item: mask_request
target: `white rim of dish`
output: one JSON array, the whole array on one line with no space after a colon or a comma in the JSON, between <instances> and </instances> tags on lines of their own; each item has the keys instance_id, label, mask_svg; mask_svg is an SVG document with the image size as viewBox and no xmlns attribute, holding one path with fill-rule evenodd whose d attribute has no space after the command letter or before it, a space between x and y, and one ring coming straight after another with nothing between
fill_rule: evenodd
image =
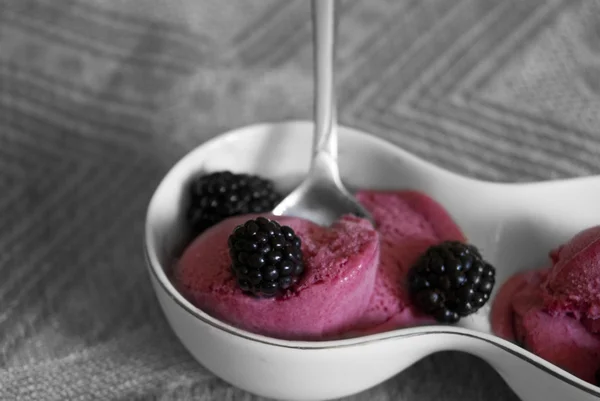
<instances>
[{"instance_id":1,"label":"white rim of dish","mask_svg":"<svg viewBox=\"0 0 600 401\"><path fill-rule=\"evenodd\" d=\"M243 330L215 318L195 306L179 293L168 278L155 253L149 250L157 249L151 234L150 213L158 191L179 168L203 149L228 138L236 137L246 131L263 131L277 126L284 127L311 124L311 122L302 120L292 120L272 123L259 123L235 128L218 135L194 148L175 163L161 180L152 196L146 213L144 247L147 269L174 302L193 317L228 334L251 341L283 348L318 350L351 347L368 343L424 335L445 334L466 337L485 342L497 347L539 368L549 374L591 395L600 396L600 389L521 347L497 336L465 328L441 325L437 326L422 326L398 329L370 335L345 339L320 341L301 341L277 339ZM409 153L391 142L348 126L342 126L345 130L362 137L363 140L385 145L391 148L403 158L407 158L430 169L467 180L477 180L465 177L424 161L416 156ZM578 177L576 178L530 183L492 183L498 185L542 185L564 181L577 181L589 179L591 177Z\"/></svg>"}]
</instances>

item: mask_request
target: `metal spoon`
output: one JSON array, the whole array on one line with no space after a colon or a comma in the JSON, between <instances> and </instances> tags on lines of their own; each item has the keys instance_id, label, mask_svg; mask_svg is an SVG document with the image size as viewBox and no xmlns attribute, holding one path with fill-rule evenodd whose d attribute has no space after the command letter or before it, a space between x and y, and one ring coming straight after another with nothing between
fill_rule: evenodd
<instances>
[{"instance_id":1,"label":"metal spoon","mask_svg":"<svg viewBox=\"0 0 600 401\"><path fill-rule=\"evenodd\" d=\"M280 203L272 212L276 215L286 215L305 218L323 226L329 226L344 214L352 214L373 221L368 211L361 206L342 184L339 174L337 155L337 122L334 87L333 68L336 24L335 15L335 0L312 0L313 40L314 44L315 96L314 111L315 129L313 143L313 154L310 170L303 182Z\"/></svg>"}]
</instances>

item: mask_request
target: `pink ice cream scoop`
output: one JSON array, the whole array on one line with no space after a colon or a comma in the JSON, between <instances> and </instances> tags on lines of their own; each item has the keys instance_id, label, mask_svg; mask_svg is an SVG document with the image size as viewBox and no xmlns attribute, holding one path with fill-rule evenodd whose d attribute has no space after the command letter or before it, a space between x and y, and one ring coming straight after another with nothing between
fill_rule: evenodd
<instances>
[{"instance_id":1,"label":"pink ice cream scoop","mask_svg":"<svg viewBox=\"0 0 600 401\"><path fill-rule=\"evenodd\" d=\"M445 241L466 241L463 233L441 205L426 195L418 192L410 191L360 191L357 195L358 200L367 208L375 220L380 236L380 264L377 275L375 289L368 308L357 325L371 332L380 332L386 330L436 322L431 316L423 314L410 300L408 285L408 273L415 262L429 247Z\"/></svg>"},{"instance_id":2,"label":"pink ice cream scoop","mask_svg":"<svg viewBox=\"0 0 600 401\"><path fill-rule=\"evenodd\" d=\"M581 320L591 331L596 333L600 332L600 225L580 232L564 245L551 252L551 258L553 263L544 286L544 304L550 314L555 315L569 314Z\"/></svg>"},{"instance_id":3,"label":"pink ice cream scoop","mask_svg":"<svg viewBox=\"0 0 600 401\"><path fill-rule=\"evenodd\" d=\"M238 327L257 333L285 339L321 339L336 335L349 329L366 310L374 287L379 259L379 247L378 234L367 221L350 216L343 217L330 228L325 228L308 221L296 218L268 216L283 225L291 227L301 239L305 273L296 287L281 297L261 299L249 296L241 291L230 269L231 261L228 250L228 238L236 226L255 216L243 216L229 219L208 230L201 235L187 248L174 271L175 280L182 292L198 307L215 316Z\"/></svg>"},{"instance_id":4,"label":"pink ice cream scoop","mask_svg":"<svg viewBox=\"0 0 600 401\"><path fill-rule=\"evenodd\" d=\"M530 351L585 380L595 383L595 374L600 367L600 283L600 227L592 227L577 234L567 243L550 252L552 267L515 275L504 284L497 295L492 310L492 330L499 336L517 342Z\"/></svg>"},{"instance_id":5,"label":"pink ice cream scoop","mask_svg":"<svg viewBox=\"0 0 600 401\"><path fill-rule=\"evenodd\" d=\"M435 322L432 318L419 312L410 300L407 282L408 271L416 260L428 247L447 240L462 241L464 236L448 214L440 205L424 194L408 191L385 192L375 191L361 191L356 197L372 214L376 222L376 232L367 221L352 217L344 217L330 228L323 228L308 221L287 217L276 218L280 224L290 226L301 239L305 265L305 275L294 289L281 297L273 299L257 299L244 294L238 287L229 267L231 263L226 240L235 227L254 216L243 216L229 219L203 233L187 248L174 271L174 281L183 294L198 307L220 319L253 332L280 338L308 340L334 338L373 333L414 325Z\"/></svg>"},{"instance_id":6,"label":"pink ice cream scoop","mask_svg":"<svg viewBox=\"0 0 600 401\"><path fill-rule=\"evenodd\" d=\"M498 335L504 338L515 341L525 348L548 361L591 383L595 383L595 374L600 366L600 336L592 333L574 317L564 314L552 316L546 309L544 303L545 294L544 283L552 272L548 268L539 270L522 273L514 276L504 284L497 295L492 308L492 330Z\"/></svg>"}]
</instances>

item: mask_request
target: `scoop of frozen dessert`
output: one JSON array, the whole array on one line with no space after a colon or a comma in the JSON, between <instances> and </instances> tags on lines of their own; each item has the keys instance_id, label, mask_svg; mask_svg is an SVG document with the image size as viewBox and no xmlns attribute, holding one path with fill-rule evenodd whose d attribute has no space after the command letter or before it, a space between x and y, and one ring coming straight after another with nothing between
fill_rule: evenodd
<instances>
[{"instance_id":1,"label":"scoop of frozen dessert","mask_svg":"<svg viewBox=\"0 0 600 401\"><path fill-rule=\"evenodd\" d=\"M543 285L551 272L548 268L519 274L514 276L502 286L496 297L492 310L492 329L498 335L507 339L515 341L525 348L546 360L591 383L595 383L595 373L600 366L600 336L590 332L574 317L564 314L553 316L546 311L544 303L545 292Z\"/></svg>"},{"instance_id":2,"label":"scoop of frozen dessert","mask_svg":"<svg viewBox=\"0 0 600 401\"><path fill-rule=\"evenodd\" d=\"M228 245L228 239L236 227L257 216L242 216L229 219L207 230L190 244L175 267L174 280L181 291L198 307L216 317L235 326L260 334L286 339L322 339L337 335L351 328L367 309L373 292L379 259L379 242L377 233L368 221L351 216L343 217L331 227L325 228L300 218L267 216L285 226L290 227L301 241L304 270L298 282L277 296L270 298L260 298L249 295L241 288L231 269L232 262Z\"/></svg>"},{"instance_id":3,"label":"scoop of frozen dessert","mask_svg":"<svg viewBox=\"0 0 600 401\"><path fill-rule=\"evenodd\" d=\"M423 313L412 302L409 291L408 278L409 271L419 257L430 247L445 241L465 241L464 234L441 205L426 195L415 191L359 191L356 198L371 212L380 235L380 264L376 279L375 289L368 308L358 324L370 332L386 331L390 329L432 323L436 322L432 317Z\"/></svg>"},{"instance_id":4,"label":"scoop of frozen dessert","mask_svg":"<svg viewBox=\"0 0 600 401\"><path fill-rule=\"evenodd\" d=\"M549 313L553 315L560 315L569 314L580 320L592 332L600 332L600 225L585 230L574 236L570 241L550 253L553 264L544 285L544 304Z\"/></svg>"}]
</instances>

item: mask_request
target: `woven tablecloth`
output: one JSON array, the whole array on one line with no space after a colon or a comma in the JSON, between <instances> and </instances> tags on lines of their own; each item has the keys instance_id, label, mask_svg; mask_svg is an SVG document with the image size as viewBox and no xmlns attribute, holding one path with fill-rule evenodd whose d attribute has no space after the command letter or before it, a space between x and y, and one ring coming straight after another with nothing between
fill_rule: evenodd
<instances>
[{"instance_id":1,"label":"woven tablecloth","mask_svg":"<svg viewBox=\"0 0 600 401\"><path fill-rule=\"evenodd\" d=\"M309 2L274 0L0 0L0 400L253 400L258 398L225 384L194 361L171 333L152 293L142 255L143 220L149 197L163 174L183 154L219 132L254 122L312 118L312 59ZM381 136L430 161L462 174L497 181L531 181L600 173L600 2L567 0L347 0L342 2L337 66L341 122ZM488 364L462 353L443 353L426 359L383 384L349 400L517 400L515 396Z\"/></svg>"}]
</instances>

